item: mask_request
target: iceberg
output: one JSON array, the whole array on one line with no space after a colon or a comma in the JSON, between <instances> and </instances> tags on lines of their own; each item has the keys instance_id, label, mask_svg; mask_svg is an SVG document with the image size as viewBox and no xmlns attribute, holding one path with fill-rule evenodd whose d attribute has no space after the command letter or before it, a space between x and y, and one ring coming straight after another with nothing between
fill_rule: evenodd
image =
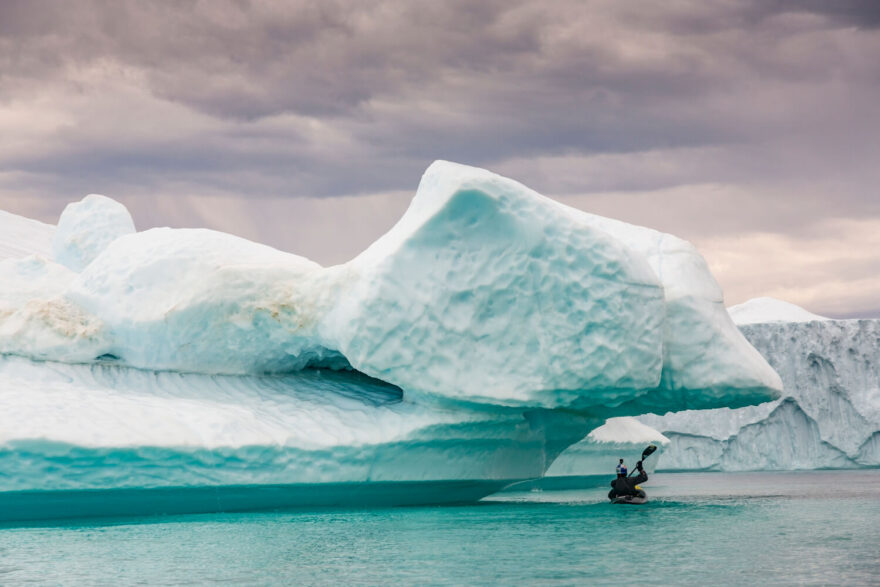
<instances>
[{"instance_id":1,"label":"iceberg","mask_svg":"<svg viewBox=\"0 0 880 587\"><path fill-rule=\"evenodd\" d=\"M653 473L656 467L663 449L670 444L670 440L662 434L632 417L610 418L601 426L591 431L585 439L571 446L561 453L546 471L546 477L579 476L598 476L613 477L618 459L623 458L631 470L635 467L635 463L646 447L652 444L658 448L643 462L647 473Z\"/></svg>"},{"instance_id":2,"label":"iceberg","mask_svg":"<svg viewBox=\"0 0 880 587\"><path fill-rule=\"evenodd\" d=\"M728 310L729 314L737 325L790 322L808 322L820 320L828 320L828 318L812 313L794 304L778 299L767 297L752 298L744 303L732 306Z\"/></svg>"},{"instance_id":3,"label":"iceberg","mask_svg":"<svg viewBox=\"0 0 880 587\"><path fill-rule=\"evenodd\" d=\"M765 298L732 308L731 314L744 322L739 326L746 337L780 375L784 384L785 396L782 400L739 409L722 409L639 416L640 421L663 432L671 441L660 462L661 469L688 470L777 470L872 467L880 465L876 449L880 417L880 320L834 320L815 315L785 302Z\"/></svg>"},{"instance_id":4,"label":"iceberg","mask_svg":"<svg viewBox=\"0 0 880 587\"><path fill-rule=\"evenodd\" d=\"M541 477L565 449L610 418L653 411L746 406L777 398L781 390L780 378L739 332L724 309L720 289L696 249L678 238L567 208L514 181L477 168L437 161L426 171L408 211L392 229L350 262L328 268L296 255L212 230L157 228L136 233L124 206L94 195L66 209L54 233L51 257L42 245L0 260L0 461L0 517L62 515L73 499L77 512L189 511L345 503L436 503L474 500L517 480ZM630 420L627 431L644 430Z\"/></svg>"}]
</instances>

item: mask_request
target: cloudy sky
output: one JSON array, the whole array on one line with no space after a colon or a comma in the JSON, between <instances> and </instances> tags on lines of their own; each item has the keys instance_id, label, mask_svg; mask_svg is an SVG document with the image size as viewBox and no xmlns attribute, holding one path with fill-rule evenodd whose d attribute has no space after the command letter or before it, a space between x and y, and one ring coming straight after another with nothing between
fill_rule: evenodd
<instances>
[{"instance_id":1,"label":"cloudy sky","mask_svg":"<svg viewBox=\"0 0 880 587\"><path fill-rule=\"evenodd\" d=\"M53 223L67 202L98 192L126 203L140 229L158 225L211 227L238 234L330 264L347 260L391 226L404 210L426 166L435 158L492 168L568 205L674 233L693 242L707 258L731 305L759 295L776 296L832 316L880 316L880 2L873 0L796 0L627 2L619 0L532 2L504 1L255 2L223 0L164 2L1 0L0 5L0 208Z\"/></svg>"}]
</instances>

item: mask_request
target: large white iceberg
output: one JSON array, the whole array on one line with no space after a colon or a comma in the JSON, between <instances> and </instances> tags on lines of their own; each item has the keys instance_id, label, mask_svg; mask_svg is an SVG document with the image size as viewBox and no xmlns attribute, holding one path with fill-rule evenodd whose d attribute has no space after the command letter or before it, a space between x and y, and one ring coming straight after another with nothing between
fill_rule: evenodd
<instances>
[{"instance_id":1,"label":"large white iceberg","mask_svg":"<svg viewBox=\"0 0 880 587\"><path fill-rule=\"evenodd\" d=\"M640 416L639 420L662 431L671 441L659 464L662 469L765 470L844 468L880 465L875 445L880 432L880 320L829 320L780 301L771 303L764 299L743 305L748 312L735 312L746 322L739 328L781 376L785 387L786 399L734 410L726 409L687 411L659 416L654 415ZM752 322L759 315L762 322Z\"/></svg>"},{"instance_id":2,"label":"large white iceberg","mask_svg":"<svg viewBox=\"0 0 880 587\"><path fill-rule=\"evenodd\" d=\"M417 394L504 405L589 408L630 413L679 407L699 408L755 403L775 394L781 387L777 376L744 339L725 313L717 284L693 247L668 235L603 219L558 204L516 182L476 168L438 161L427 170L412 204L398 224L352 262L326 269L304 258L214 231L157 229L115 237L58 296L52 291L42 297L63 302L70 311L101 325L97 336L85 338L73 330L69 348L59 360L112 356L133 367L209 373L250 374L293 371L307 366L344 364ZM47 350L25 348L21 355L53 359Z\"/></svg>"},{"instance_id":3,"label":"large white iceberg","mask_svg":"<svg viewBox=\"0 0 880 587\"><path fill-rule=\"evenodd\" d=\"M610 417L693 408L748 405L776 398L782 388L778 376L742 336L724 310L720 290L696 250L680 239L566 208L509 179L475 168L438 161L427 170L408 211L388 233L349 263L325 268L307 259L216 231L159 229L131 233L117 207L94 197L75 209L77 222L55 234L78 234L89 250L67 266L39 254L0 261L0 380L0 427L7 470L17 471L0 492L197 487L426 482L473 482L468 499L516 479L541 476L561 452ZM426 501L464 499L462 492L434 493ZM95 227L88 224L89 209L97 210ZM66 259L69 245L55 251Z\"/></svg>"}]
</instances>

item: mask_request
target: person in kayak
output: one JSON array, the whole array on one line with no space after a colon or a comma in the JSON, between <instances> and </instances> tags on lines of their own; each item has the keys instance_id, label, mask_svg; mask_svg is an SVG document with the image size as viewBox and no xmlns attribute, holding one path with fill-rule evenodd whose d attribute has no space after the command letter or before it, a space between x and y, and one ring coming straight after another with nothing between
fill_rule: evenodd
<instances>
[{"instance_id":1,"label":"person in kayak","mask_svg":"<svg viewBox=\"0 0 880 587\"><path fill-rule=\"evenodd\" d=\"M611 482L612 488L608 495L611 501L617 497L629 495L639 497L647 497L644 491L636 488L636 486L647 481L648 477L643 467L642 461L636 462L636 468L639 473L637 476L632 478L618 472L617 478Z\"/></svg>"},{"instance_id":2,"label":"person in kayak","mask_svg":"<svg viewBox=\"0 0 880 587\"><path fill-rule=\"evenodd\" d=\"M620 458L622 459L619 459L619 463L616 468L616 473L619 478L622 474L625 478L627 475L627 468L624 463L624 459Z\"/></svg>"}]
</instances>

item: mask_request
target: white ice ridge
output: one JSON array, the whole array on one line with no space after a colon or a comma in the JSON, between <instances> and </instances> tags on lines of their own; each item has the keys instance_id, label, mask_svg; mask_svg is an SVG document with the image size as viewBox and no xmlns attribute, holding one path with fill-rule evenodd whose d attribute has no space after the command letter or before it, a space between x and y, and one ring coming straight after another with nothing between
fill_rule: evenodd
<instances>
[{"instance_id":1,"label":"white ice ridge","mask_svg":"<svg viewBox=\"0 0 880 587\"><path fill-rule=\"evenodd\" d=\"M56 228L51 225L0 210L0 260L19 258L34 254L50 258L52 253L52 239Z\"/></svg>"},{"instance_id":2,"label":"white ice ridge","mask_svg":"<svg viewBox=\"0 0 880 587\"><path fill-rule=\"evenodd\" d=\"M608 443L624 443L641 445L656 444L666 446L670 441L663 434L631 417L619 417L606 420L605 424L591 431L586 439L597 444Z\"/></svg>"},{"instance_id":3,"label":"white ice ridge","mask_svg":"<svg viewBox=\"0 0 880 587\"><path fill-rule=\"evenodd\" d=\"M585 439L569 447L552 463L547 472L547 476L570 476L613 475L619 458L624 458L627 466L632 470L644 449L652 444L658 448L643 464L649 473L653 472L664 449L670 444L670 440L658 431L631 417L609 418L603 425L591 431Z\"/></svg>"},{"instance_id":4,"label":"white ice ridge","mask_svg":"<svg viewBox=\"0 0 880 587\"><path fill-rule=\"evenodd\" d=\"M350 367L402 388L409 397L433 397L495 405L579 409L600 417L675 409L749 405L779 396L780 379L733 325L723 305L721 291L694 247L669 235L592 215L559 204L514 181L480 169L439 161L429 167L407 212L393 228L359 256L346 264L326 268L301 257L215 231L159 229L130 233L126 214L103 198L90 197L62 219L55 252L71 267L85 265L80 271L68 271L56 263L21 259L0 262L6 287L0 305L0 352L33 358L88 363L100 359L145 369L244 375L291 372L307 367ZM30 287L28 297L13 293Z\"/></svg>"},{"instance_id":5,"label":"white ice ridge","mask_svg":"<svg viewBox=\"0 0 880 587\"><path fill-rule=\"evenodd\" d=\"M112 242L121 236L135 232L135 227L130 214L124 205L102 195L90 194L79 202L68 204L61 215L52 242L53 257L57 262L79 272L90 263Z\"/></svg>"},{"instance_id":6,"label":"white ice ridge","mask_svg":"<svg viewBox=\"0 0 880 587\"><path fill-rule=\"evenodd\" d=\"M745 335L782 377L787 397L783 400L734 410L724 409L679 412L662 416L640 416L639 420L661 431L672 440L660 463L662 469L770 470L866 467L880 466L878 443L880 436L880 320L824 320L748 324L741 327Z\"/></svg>"},{"instance_id":7,"label":"white ice ridge","mask_svg":"<svg viewBox=\"0 0 880 587\"><path fill-rule=\"evenodd\" d=\"M807 322L819 320L828 320L828 318L812 313L794 304L771 297L761 297L751 299L743 303L729 307L728 311L734 322L738 325L778 322Z\"/></svg>"}]
</instances>

